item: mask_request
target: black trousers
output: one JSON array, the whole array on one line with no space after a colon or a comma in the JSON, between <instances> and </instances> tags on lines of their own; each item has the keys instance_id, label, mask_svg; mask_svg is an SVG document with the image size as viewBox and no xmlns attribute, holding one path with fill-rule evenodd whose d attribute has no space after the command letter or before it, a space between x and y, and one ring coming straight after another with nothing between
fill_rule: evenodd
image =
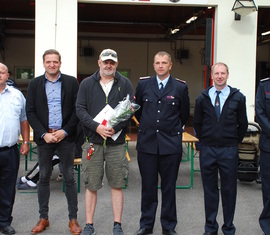
<instances>
[{"instance_id":1,"label":"black trousers","mask_svg":"<svg viewBox=\"0 0 270 235\"><path fill-rule=\"evenodd\" d=\"M6 226L11 224L12 220L12 213L15 197L16 190L15 189L19 166L20 160L19 151L17 145L15 145L12 147L7 149L1 150L0 151L0 227Z\"/></svg>"},{"instance_id":2,"label":"black trousers","mask_svg":"<svg viewBox=\"0 0 270 235\"><path fill-rule=\"evenodd\" d=\"M262 185L263 206L263 209L261 214L259 220L260 225L263 231L266 235L270 235L270 153L261 150L260 155L260 169Z\"/></svg>"},{"instance_id":3,"label":"black trousers","mask_svg":"<svg viewBox=\"0 0 270 235\"><path fill-rule=\"evenodd\" d=\"M37 162L31 170L26 174L25 178L28 180L30 180L36 184L38 183L39 179L39 163ZM52 167L61 162L60 161L59 159L55 159L53 160L52 161Z\"/></svg>"},{"instance_id":4,"label":"black trousers","mask_svg":"<svg viewBox=\"0 0 270 235\"><path fill-rule=\"evenodd\" d=\"M221 185L221 193L223 213L224 223L222 227L223 234L235 234L235 227L233 223L235 209L237 189L237 182L238 160L238 146L226 147L219 147L201 146L200 151L200 161L201 173L203 185L204 193L205 215L206 220L205 225L205 232L218 232L218 224L216 220L219 204L219 197L218 174L219 172Z\"/></svg>"},{"instance_id":5,"label":"black trousers","mask_svg":"<svg viewBox=\"0 0 270 235\"><path fill-rule=\"evenodd\" d=\"M141 204L141 209L140 228L144 228L153 229L155 221L155 216L158 204L158 174L160 175L161 181L162 204L161 205L161 217L160 217L162 228L167 230L171 230L175 229L177 223L176 202L176 181L178 177L179 168L182 156L181 154L165 155L156 155L138 152L138 163L140 171L142 181Z\"/></svg>"},{"instance_id":6,"label":"black trousers","mask_svg":"<svg viewBox=\"0 0 270 235\"><path fill-rule=\"evenodd\" d=\"M63 167L63 176L65 183L66 188L65 193L68 205L69 219L77 219L78 203L76 182L74 178L73 170L74 162L75 150L75 146L74 142L69 142L64 139L60 142L55 144L45 144L37 146L38 154L38 161L40 169L40 177L38 187L38 197L40 218L48 219L49 206L50 190L50 179L52 172L52 158L56 150Z\"/></svg>"}]
</instances>

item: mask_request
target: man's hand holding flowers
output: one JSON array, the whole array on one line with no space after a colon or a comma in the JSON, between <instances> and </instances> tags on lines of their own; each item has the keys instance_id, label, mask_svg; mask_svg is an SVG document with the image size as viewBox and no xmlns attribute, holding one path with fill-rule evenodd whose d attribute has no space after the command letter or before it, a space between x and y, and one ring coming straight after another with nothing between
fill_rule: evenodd
<instances>
[{"instance_id":1,"label":"man's hand holding flowers","mask_svg":"<svg viewBox=\"0 0 270 235\"><path fill-rule=\"evenodd\" d=\"M101 136L102 136L103 139L106 139L108 137L112 137L113 134L115 134L115 132L113 128L111 127L106 126L106 125L101 124L97 126L96 132Z\"/></svg>"},{"instance_id":2,"label":"man's hand holding flowers","mask_svg":"<svg viewBox=\"0 0 270 235\"><path fill-rule=\"evenodd\" d=\"M113 111L110 116L102 121L101 125L98 126L97 131L104 139L103 147L107 146L106 145L106 141L107 137L112 137L112 135L116 133L115 132L113 128L115 126L120 122L128 120L140 107L139 105L131 102L129 98L129 94L124 100L119 103L113 110Z\"/></svg>"}]
</instances>

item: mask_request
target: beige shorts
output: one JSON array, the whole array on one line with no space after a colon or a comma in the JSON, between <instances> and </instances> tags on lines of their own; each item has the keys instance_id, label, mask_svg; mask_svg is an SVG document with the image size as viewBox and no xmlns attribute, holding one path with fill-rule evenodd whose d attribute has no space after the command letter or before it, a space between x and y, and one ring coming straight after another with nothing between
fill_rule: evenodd
<instances>
[{"instance_id":1,"label":"beige shorts","mask_svg":"<svg viewBox=\"0 0 270 235\"><path fill-rule=\"evenodd\" d=\"M86 142L82 146L82 173L83 175L85 188L86 188L92 191L95 191L101 188L104 174L104 166L107 179L110 187L115 188L121 188L126 185L129 170L128 161L126 157L126 144L108 145L104 148L103 145L95 144L93 146L94 150L90 157L86 158L90 147L90 143Z\"/></svg>"}]
</instances>

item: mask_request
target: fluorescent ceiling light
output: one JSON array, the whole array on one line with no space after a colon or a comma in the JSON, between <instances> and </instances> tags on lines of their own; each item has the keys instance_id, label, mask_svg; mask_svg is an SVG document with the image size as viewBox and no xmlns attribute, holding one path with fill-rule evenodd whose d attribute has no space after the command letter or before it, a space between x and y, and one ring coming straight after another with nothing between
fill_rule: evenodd
<instances>
[{"instance_id":1,"label":"fluorescent ceiling light","mask_svg":"<svg viewBox=\"0 0 270 235\"><path fill-rule=\"evenodd\" d=\"M171 34L174 34L178 32L179 31L181 30L179 29L175 28L177 29L171 29Z\"/></svg>"},{"instance_id":2,"label":"fluorescent ceiling light","mask_svg":"<svg viewBox=\"0 0 270 235\"><path fill-rule=\"evenodd\" d=\"M270 31L268 31L260 34L263 36L267 36L266 35L270 34Z\"/></svg>"},{"instance_id":3,"label":"fluorescent ceiling light","mask_svg":"<svg viewBox=\"0 0 270 235\"><path fill-rule=\"evenodd\" d=\"M187 24L191 23L191 22L196 20L197 18L197 16L194 16L192 17L186 21Z\"/></svg>"}]
</instances>

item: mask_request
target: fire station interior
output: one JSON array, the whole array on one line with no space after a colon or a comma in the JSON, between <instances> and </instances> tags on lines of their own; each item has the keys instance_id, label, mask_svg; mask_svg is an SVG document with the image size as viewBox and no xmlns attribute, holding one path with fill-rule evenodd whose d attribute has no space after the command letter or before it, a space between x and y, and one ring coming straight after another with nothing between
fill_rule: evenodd
<instances>
[{"instance_id":1,"label":"fire station interior","mask_svg":"<svg viewBox=\"0 0 270 235\"><path fill-rule=\"evenodd\" d=\"M174 76L184 80L189 84L190 100L193 105L200 91L209 85L210 78L209 71L212 60L211 55L212 34L215 9L197 6L160 5L140 4L118 4L96 3L78 3L78 51L77 78L79 82L84 78L96 71L98 55L103 48L114 48L119 54L119 65L118 70L130 79L135 89L139 77L153 74L152 62L154 53L160 50L165 50L170 52L173 58L173 70ZM5 2L0 9L0 61L8 65L12 77L25 95L29 81L34 78L35 36L35 0L4 0ZM270 8L262 8L258 7L257 42L257 57L256 80L270 76L270 35L262 36L262 33L270 30Z\"/></svg>"}]
</instances>

